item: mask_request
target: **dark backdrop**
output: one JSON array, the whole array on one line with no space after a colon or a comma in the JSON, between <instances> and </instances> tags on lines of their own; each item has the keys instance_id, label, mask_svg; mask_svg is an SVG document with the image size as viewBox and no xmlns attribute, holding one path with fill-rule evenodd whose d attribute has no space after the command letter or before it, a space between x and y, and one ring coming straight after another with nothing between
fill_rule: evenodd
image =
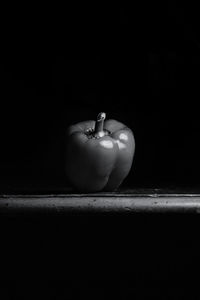
<instances>
[{"instance_id":1,"label":"dark backdrop","mask_svg":"<svg viewBox=\"0 0 200 300\"><path fill-rule=\"evenodd\" d=\"M173 1L151 2L149 3L139 3L131 7L124 5L114 6L83 5L63 7L58 5L50 6L26 6L6 7L4 10L2 47L4 52L1 56L1 70L0 135L1 139L0 156L0 176L5 181L20 179L42 181L49 178L56 180L64 179L63 165L64 151L63 143L65 130L68 125L83 120L95 118L98 112L106 111L108 118L115 118L127 124L134 131L136 142L136 152L132 170L124 185L133 186L190 185L198 184L200 164L200 148L199 137L200 125L198 105L199 95L199 81L200 51L198 10L191 2L186 5Z\"/></svg>"},{"instance_id":2,"label":"dark backdrop","mask_svg":"<svg viewBox=\"0 0 200 300\"><path fill-rule=\"evenodd\" d=\"M153 1L146 3L141 1L132 7L124 4L112 6L94 4L90 6L86 4L62 7L54 1L45 6L30 3L21 5L17 2L15 7L9 3L9 7L1 8L1 47L1 53L0 108L0 192L5 189L11 191L15 186L34 187L37 193L41 185L54 186L55 182L65 183L63 171L64 147L64 136L67 125L86 119L95 118L98 111L106 111L108 118L116 118L130 126L135 134L136 144L136 152L132 170L124 185L135 187L142 186L154 187L187 185L198 186L200 163L200 149L199 136L200 126L198 105L199 91L199 11L190 0L186 5L181 1ZM164 293L152 299L167 298L168 294L181 298L187 286L190 296L196 285L195 270L199 270L198 264L199 252L198 239L199 219L189 215L144 215L100 216L70 218L59 214L58 218L52 218L46 213L40 217L38 215L0 218L1 238L1 264L0 277L18 279L17 283L8 282L9 289L3 282L3 291L15 298L38 298L39 291L37 280L41 279L42 295L61 298L63 294L71 294L64 283L44 283L45 279L72 279L71 293L90 294L94 300L93 291L97 290L100 299L104 298L101 279L115 280L115 284L108 286L106 295L119 294L120 284L122 285L122 300L129 294L135 295L134 286L139 289L140 294L155 294L150 287L155 291L162 286ZM96 280L101 287L96 287L90 282L85 286L87 279ZM175 292L169 288L171 280L176 288ZM192 282L191 289L188 284L189 278Z\"/></svg>"}]
</instances>

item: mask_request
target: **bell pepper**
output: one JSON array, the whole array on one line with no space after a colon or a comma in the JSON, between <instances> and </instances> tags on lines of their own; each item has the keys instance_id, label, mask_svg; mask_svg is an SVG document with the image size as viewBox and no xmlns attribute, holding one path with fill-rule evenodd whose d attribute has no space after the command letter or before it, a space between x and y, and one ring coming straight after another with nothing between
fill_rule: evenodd
<instances>
[{"instance_id":1,"label":"bell pepper","mask_svg":"<svg viewBox=\"0 0 200 300\"><path fill-rule=\"evenodd\" d=\"M67 177L74 188L80 191L87 192L112 191L116 190L127 176L131 168L135 149L135 142L132 130L123 124L115 120L105 120L107 114L103 113L98 114L96 122L92 120L78 123L69 127L66 136L66 161L65 168Z\"/></svg>"}]
</instances>

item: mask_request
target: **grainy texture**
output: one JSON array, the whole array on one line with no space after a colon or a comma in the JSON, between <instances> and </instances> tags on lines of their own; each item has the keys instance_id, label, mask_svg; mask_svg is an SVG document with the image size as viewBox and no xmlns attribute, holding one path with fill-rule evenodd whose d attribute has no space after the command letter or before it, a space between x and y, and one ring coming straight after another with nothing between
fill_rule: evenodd
<instances>
[{"instance_id":1,"label":"grainy texture","mask_svg":"<svg viewBox=\"0 0 200 300\"><path fill-rule=\"evenodd\" d=\"M81 213L88 212L113 213L153 213L157 212L200 213L200 193L188 191L181 192L155 189L140 190L128 190L116 193L79 194L76 194L69 190L68 193L46 194L34 194L30 195L22 194L8 195L8 194L0 196L0 213L11 213L30 212L36 213L38 212L53 213L57 214L62 213L76 212Z\"/></svg>"}]
</instances>

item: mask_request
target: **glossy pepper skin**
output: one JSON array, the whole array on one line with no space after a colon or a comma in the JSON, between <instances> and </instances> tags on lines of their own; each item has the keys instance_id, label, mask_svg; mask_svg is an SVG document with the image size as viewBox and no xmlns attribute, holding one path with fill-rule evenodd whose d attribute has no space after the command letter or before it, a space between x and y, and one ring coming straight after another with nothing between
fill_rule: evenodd
<instances>
[{"instance_id":1,"label":"glossy pepper skin","mask_svg":"<svg viewBox=\"0 0 200 300\"><path fill-rule=\"evenodd\" d=\"M69 180L76 190L87 192L112 191L117 189L128 174L131 168L135 149L135 142L133 134L131 130L123 124L115 120L110 119L105 121L105 113L100 113L97 118L96 122L91 120L89 121L81 122L68 128L66 138L66 174Z\"/></svg>"}]
</instances>

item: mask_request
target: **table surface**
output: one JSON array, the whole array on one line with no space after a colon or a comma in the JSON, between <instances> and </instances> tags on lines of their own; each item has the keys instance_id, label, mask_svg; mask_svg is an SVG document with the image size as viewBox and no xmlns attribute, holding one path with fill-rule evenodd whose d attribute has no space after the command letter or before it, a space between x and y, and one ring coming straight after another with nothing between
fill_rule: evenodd
<instances>
[{"instance_id":1,"label":"table surface","mask_svg":"<svg viewBox=\"0 0 200 300\"><path fill-rule=\"evenodd\" d=\"M29 190L29 194L27 190L16 190L12 193L0 193L0 213L11 213L28 212L35 213L40 212L60 214L61 213L81 213L88 212L111 213L160 213L164 212L193 213L200 213L200 190L198 189L177 188L169 189L150 188L122 189L116 192L110 193L98 193L86 194L74 193L74 191L68 188L63 189L60 188L55 191L51 189L48 190L44 189L37 192Z\"/></svg>"}]
</instances>

